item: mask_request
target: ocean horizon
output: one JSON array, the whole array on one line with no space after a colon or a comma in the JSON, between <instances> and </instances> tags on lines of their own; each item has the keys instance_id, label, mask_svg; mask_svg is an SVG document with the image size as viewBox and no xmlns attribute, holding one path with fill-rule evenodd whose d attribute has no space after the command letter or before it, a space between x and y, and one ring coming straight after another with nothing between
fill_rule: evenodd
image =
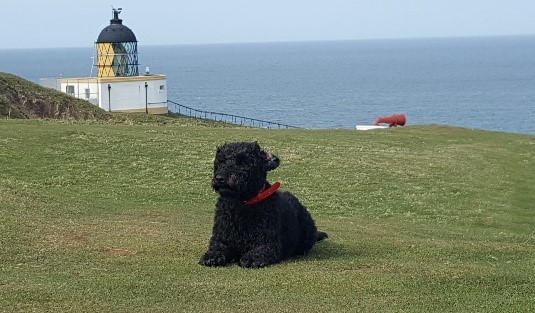
<instances>
[{"instance_id":1,"label":"ocean horizon","mask_svg":"<svg viewBox=\"0 0 535 313\"><path fill-rule=\"evenodd\" d=\"M407 116L407 125L439 124L495 131L535 134L535 36L501 36L497 37L472 37L295 42L144 46L141 41L138 45L141 74L148 67L151 73L166 74L168 81L168 99L196 109L239 115L307 128L354 128L357 124L370 125L380 116L403 113ZM96 74L93 65L94 50L93 46L81 48L16 49L0 49L0 71L14 74L37 83L43 77L84 77Z\"/></svg>"}]
</instances>

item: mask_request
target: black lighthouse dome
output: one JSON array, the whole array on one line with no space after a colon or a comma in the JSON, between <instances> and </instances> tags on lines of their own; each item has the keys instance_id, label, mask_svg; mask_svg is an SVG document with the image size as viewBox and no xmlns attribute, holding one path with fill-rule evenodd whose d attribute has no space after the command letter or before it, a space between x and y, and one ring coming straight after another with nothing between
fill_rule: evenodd
<instances>
[{"instance_id":1,"label":"black lighthouse dome","mask_svg":"<svg viewBox=\"0 0 535 313\"><path fill-rule=\"evenodd\" d=\"M119 18L120 9L116 10L114 8L113 13L113 19L110 20L110 25L104 28L98 36L97 43L108 43L131 42L137 42L136 36L131 29L126 26L122 24L122 19Z\"/></svg>"}]
</instances>

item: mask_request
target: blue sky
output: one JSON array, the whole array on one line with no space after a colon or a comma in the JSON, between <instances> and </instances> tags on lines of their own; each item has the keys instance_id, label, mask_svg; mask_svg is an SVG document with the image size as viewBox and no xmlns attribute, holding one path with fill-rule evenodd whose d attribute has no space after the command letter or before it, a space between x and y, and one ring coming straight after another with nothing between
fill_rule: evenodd
<instances>
[{"instance_id":1,"label":"blue sky","mask_svg":"<svg viewBox=\"0 0 535 313\"><path fill-rule=\"evenodd\" d=\"M196 0L192 1L170 0L89 1L45 0L5 0L0 7L0 49L22 48L69 47L91 47L103 27L108 26L111 15L111 6L122 7L124 24L132 29L141 45L191 44L210 43L292 41L365 39L431 37L535 34L535 0L319 0L272 0L268 1L242 0Z\"/></svg>"}]
</instances>

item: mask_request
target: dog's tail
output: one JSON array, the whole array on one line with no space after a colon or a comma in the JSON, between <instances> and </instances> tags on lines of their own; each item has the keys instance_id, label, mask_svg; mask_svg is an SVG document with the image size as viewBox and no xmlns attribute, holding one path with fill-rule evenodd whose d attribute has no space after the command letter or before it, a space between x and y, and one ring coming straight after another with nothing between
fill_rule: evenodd
<instances>
[{"instance_id":1,"label":"dog's tail","mask_svg":"<svg viewBox=\"0 0 535 313\"><path fill-rule=\"evenodd\" d=\"M316 241L318 242L324 239L328 238L328 234L326 232L318 231L316 233Z\"/></svg>"}]
</instances>

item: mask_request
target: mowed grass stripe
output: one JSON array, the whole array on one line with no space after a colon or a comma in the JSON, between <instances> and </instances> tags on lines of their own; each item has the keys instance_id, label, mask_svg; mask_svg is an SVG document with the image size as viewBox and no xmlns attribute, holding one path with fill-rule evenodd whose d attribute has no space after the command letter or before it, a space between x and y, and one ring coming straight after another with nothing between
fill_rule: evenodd
<instances>
[{"instance_id":1,"label":"mowed grass stripe","mask_svg":"<svg viewBox=\"0 0 535 313\"><path fill-rule=\"evenodd\" d=\"M4 312L198 312L202 311L235 312L265 311L276 312L525 312L535 309L535 207L535 136L436 126L415 126L368 132L348 130L273 130L240 128L187 119L133 117L117 123L0 120L0 306ZM197 265L210 237L215 194L209 188L215 147L225 142L256 140L281 158L281 166L269 175L270 181L282 181L282 189L292 190L311 211L320 229L329 232L330 238L314 247L310 255L261 270L246 270L236 266L212 269Z\"/></svg>"}]
</instances>

